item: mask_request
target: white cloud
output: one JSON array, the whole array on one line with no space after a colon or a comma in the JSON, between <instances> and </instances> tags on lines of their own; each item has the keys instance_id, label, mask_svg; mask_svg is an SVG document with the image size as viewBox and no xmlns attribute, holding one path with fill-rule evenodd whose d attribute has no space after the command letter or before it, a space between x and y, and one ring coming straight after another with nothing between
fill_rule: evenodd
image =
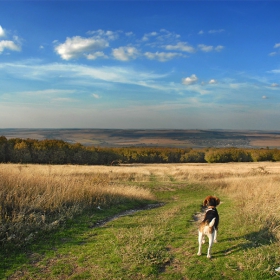
<instances>
[{"instance_id":1,"label":"white cloud","mask_svg":"<svg viewBox=\"0 0 280 280\"><path fill-rule=\"evenodd\" d=\"M175 45L166 45L165 48L167 50L175 50L187 52L191 53L195 52L195 49L191 46L190 46L185 42L179 42Z\"/></svg>"},{"instance_id":2,"label":"white cloud","mask_svg":"<svg viewBox=\"0 0 280 280\"><path fill-rule=\"evenodd\" d=\"M5 31L0 24L0 37L5 37L6 36Z\"/></svg>"},{"instance_id":3,"label":"white cloud","mask_svg":"<svg viewBox=\"0 0 280 280\"><path fill-rule=\"evenodd\" d=\"M278 53L276 52L273 52L269 53L269 56L274 56Z\"/></svg>"},{"instance_id":4,"label":"white cloud","mask_svg":"<svg viewBox=\"0 0 280 280\"><path fill-rule=\"evenodd\" d=\"M219 52L223 49L224 49L224 46L220 45L219 45L215 47L210 45L208 46L204 44L199 44L198 47L201 51L206 52L216 51Z\"/></svg>"},{"instance_id":5,"label":"white cloud","mask_svg":"<svg viewBox=\"0 0 280 280\"><path fill-rule=\"evenodd\" d=\"M1 41L0 42L0 54L6 49L8 49L14 51L20 51L21 49L21 47L20 46L15 44L13 41L7 40L3 40Z\"/></svg>"},{"instance_id":6,"label":"white cloud","mask_svg":"<svg viewBox=\"0 0 280 280\"><path fill-rule=\"evenodd\" d=\"M272 82L271 87L279 87L279 84L275 83L273 83Z\"/></svg>"},{"instance_id":7,"label":"white cloud","mask_svg":"<svg viewBox=\"0 0 280 280\"><path fill-rule=\"evenodd\" d=\"M213 46L208 46L203 44L199 44L198 46L200 50L202 50L204 52L209 52L213 51L214 47L213 49Z\"/></svg>"},{"instance_id":8,"label":"white cloud","mask_svg":"<svg viewBox=\"0 0 280 280\"><path fill-rule=\"evenodd\" d=\"M209 82L209 84L216 84L217 82L217 80L213 79L212 78Z\"/></svg>"},{"instance_id":9,"label":"white cloud","mask_svg":"<svg viewBox=\"0 0 280 280\"><path fill-rule=\"evenodd\" d=\"M204 34L204 32L205 31L201 30L197 33L200 35Z\"/></svg>"},{"instance_id":10,"label":"white cloud","mask_svg":"<svg viewBox=\"0 0 280 280\"><path fill-rule=\"evenodd\" d=\"M144 54L148 59L153 60L157 60L161 62L164 62L172 59L179 56L183 56L183 55L179 53L167 52L157 52L153 53L149 52L147 52Z\"/></svg>"},{"instance_id":11,"label":"white cloud","mask_svg":"<svg viewBox=\"0 0 280 280\"><path fill-rule=\"evenodd\" d=\"M60 55L62 59L67 60L80 57L86 55L87 55L93 51L94 51L108 47L109 45L107 41L101 38L83 38L79 36L77 36L70 38L68 37L65 42L65 43L59 45L55 47L55 51Z\"/></svg>"},{"instance_id":12,"label":"white cloud","mask_svg":"<svg viewBox=\"0 0 280 280\"><path fill-rule=\"evenodd\" d=\"M215 50L218 52L224 49L224 46L220 45L219 44L216 48L215 46Z\"/></svg>"},{"instance_id":13,"label":"white cloud","mask_svg":"<svg viewBox=\"0 0 280 280\"><path fill-rule=\"evenodd\" d=\"M268 99L268 97L264 95L263 97L262 95L262 99Z\"/></svg>"},{"instance_id":14,"label":"white cloud","mask_svg":"<svg viewBox=\"0 0 280 280\"><path fill-rule=\"evenodd\" d=\"M193 74L189 77L187 77L182 80L182 83L185 85L190 85L196 83L198 80L197 76L194 74Z\"/></svg>"},{"instance_id":15,"label":"white cloud","mask_svg":"<svg viewBox=\"0 0 280 280\"><path fill-rule=\"evenodd\" d=\"M274 46L274 48L279 48L280 47L280 43L276 43Z\"/></svg>"},{"instance_id":16,"label":"white cloud","mask_svg":"<svg viewBox=\"0 0 280 280\"><path fill-rule=\"evenodd\" d=\"M90 60L94 60L98 58L108 58L108 56L104 54L104 52L99 51L97 52L86 55L86 58Z\"/></svg>"},{"instance_id":17,"label":"white cloud","mask_svg":"<svg viewBox=\"0 0 280 280\"><path fill-rule=\"evenodd\" d=\"M112 50L112 54L115 59L123 61L128 61L132 59L135 59L139 54L138 50L134 47L130 47L129 46L125 47L122 47L116 48Z\"/></svg>"}]
</instances>

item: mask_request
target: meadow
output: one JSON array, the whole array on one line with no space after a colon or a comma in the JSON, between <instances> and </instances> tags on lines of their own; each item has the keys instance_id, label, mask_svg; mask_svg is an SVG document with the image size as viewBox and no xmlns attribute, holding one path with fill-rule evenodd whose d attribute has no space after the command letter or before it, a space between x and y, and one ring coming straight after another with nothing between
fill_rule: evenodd
<instances>
[{"instance_id":1,"label":"meadow","mask_svg":"<svg viewBox=\"0 0 280 280\"><path fill-rule=\"evenodd\" d=\"M0 279L6 279L213 279L278 279L280 275L274 269L280 266L280 162L251 162L250 163L182 164L137 164L114 166L41 165L21 164L0 164L0 242L1 250ZM203 248L203 256L197 257L197 225L202 216L201 205L204 197L210 194L219 196L222 202L218 208L221 223L219 228L218 243L213 245L211 261L206 258L207 244ZM125 212L130 209L143 209L150 204L157 204L161 207L140 211Z\"/></svg>"}]
</instances>

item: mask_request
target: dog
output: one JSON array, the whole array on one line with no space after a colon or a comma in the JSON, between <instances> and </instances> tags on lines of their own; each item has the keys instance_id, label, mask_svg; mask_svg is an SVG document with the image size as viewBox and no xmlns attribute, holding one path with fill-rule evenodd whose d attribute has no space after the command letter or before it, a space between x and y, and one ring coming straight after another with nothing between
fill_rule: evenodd
<instances>
[{"instance_id":1,"label":"dog","mask_svg":"<svg viewBox=\"0 0 280 280\"><path fill-rule=\"evenodd\" d=\"M203 203L203 207L207 207L205 215L203 221L200 223L198 233L198 240L199 246L197 255L201 256L202 244L205 243L205 235L207 235L209 242L208 250L207 254L207 258L211 259L211 248L213 244L213 242L217 243L217 234L219 222L219 216L218 212L216 208L220 203L220 199L218 197L212 196L208 196L204 199Z\"/></svg>"}]
</instances>

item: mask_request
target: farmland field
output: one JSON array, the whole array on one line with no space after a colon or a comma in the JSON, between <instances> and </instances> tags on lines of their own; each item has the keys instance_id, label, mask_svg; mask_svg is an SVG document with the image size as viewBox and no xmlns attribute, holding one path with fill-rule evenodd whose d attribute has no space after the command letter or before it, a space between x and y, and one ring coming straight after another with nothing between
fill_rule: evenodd
<instances>
[{"instance_id":1,"label":"farmland field","mask_svg":"<svg viewBox=\"0 0 280 280\"><path fill-rule=\"evenodd\" d=\"M266 147L275 148L280 148L280 131L258 131L218 130L171 130L119 129L0 129L0 135L6 136L8 139L13 138L28 138L40 140L49 139L59 139L71 143L80 143L87 146L114 147L143 146L171 147L184 148L227 147L254 148Z\"/></svg>"},{"instance_id":2,"label":"farmland field","mask_svg":"<svg viewBox=\"0 0 280 280\"><path fill-rule=\"evenodd\" d=\"M274 270L280 266L280 191L280 163L275 162L248 163L206 164L160 164L107 166L0 164L1 188L1 226L0 279L278 279L280 275ZM197 230L198 222L201 217L201 203L208 194L220 196L221 204L218 208L220 219L218 243L213 245L211 261L206 258L207 242L203 247L203 256L197 256ZM127 211L132 210L147 209L140 211Z\"/></svg>"}]
</instances>

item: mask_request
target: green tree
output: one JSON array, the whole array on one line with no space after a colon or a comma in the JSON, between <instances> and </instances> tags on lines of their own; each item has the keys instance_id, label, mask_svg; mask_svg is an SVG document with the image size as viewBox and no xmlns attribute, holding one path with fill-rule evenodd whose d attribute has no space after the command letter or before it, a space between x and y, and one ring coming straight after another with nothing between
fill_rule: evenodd
<instances>
[{"instance_id":1,"label":"green tree","mask_svg":"<svg viewBox=\"0 0 280 280\"><path fill-rule=\"evenodd\" d=\"M7 145L7 141L6 137L2 136L0 138L0 162L4 163L5 162L6 162Z\"/></svg>"}]
</instances>

